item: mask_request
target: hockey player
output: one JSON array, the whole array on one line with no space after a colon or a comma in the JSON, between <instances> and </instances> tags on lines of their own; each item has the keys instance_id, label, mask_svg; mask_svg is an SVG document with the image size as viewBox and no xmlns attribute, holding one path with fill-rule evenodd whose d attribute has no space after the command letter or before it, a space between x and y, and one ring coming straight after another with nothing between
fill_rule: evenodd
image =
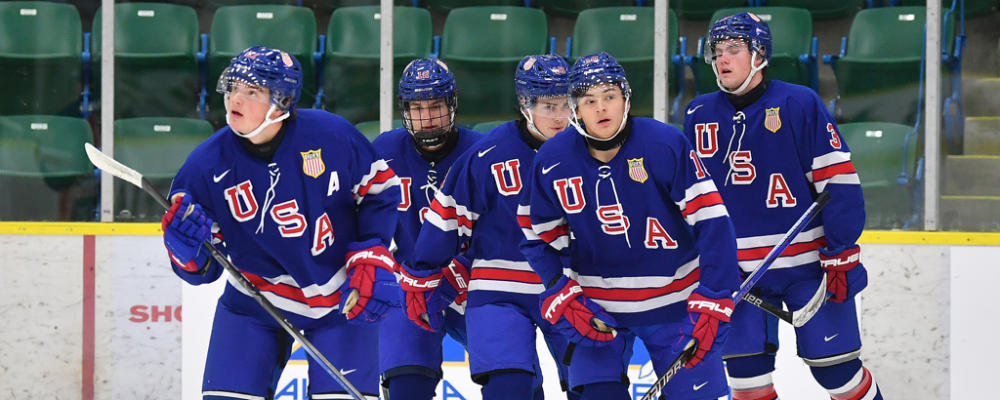
<instances>
[{"instance_id":1,"label":"hockey player","mask_svg":"<svg viewBox=\"0 0 1000 400\"><path fill-rule=\"evenodd\" d=\"M571 130L549 140L533 161L517 214L525 236L520 248L547 288L540 296L541 314L576 345L569 367L569 384L586 399L629 399L626 364L636 337L645 343L657 374L662 374L690 339L697 339L698 350L687 366L671 379L664 392L667 398L688 400L725 398L728 389L719 348L726 335L733 304L730 296L739 286L733 227L714 185L680 131L653 119L628 116L631 91L622 68L608 53L581 56L570 72Z\"/></svg>"},{"instance_id":2,"label":"hockey player","mask_svg":"<svg viewBox=\"0 0 1000 400\"><path fill-rule=\"evenodd\" d=\"M736 231L740 266L748 274L823 190L832 196L821 215L811 222L757 284L757 296L773 302L782 301L792 310L801 308L816 291L825 271L831 298L805 326L796 329L798 355L808 364L817 382L829 391L832 399L882 399L877 383L859 358L861 344L853 296L868 284L857 243L865 221L864 202L858 177L851 162L849 148L838 133L836 124L815 92L806 87L768 79L765 73L772 50L769 26L756 15L744 12L715 21L706 48L706 62L712 65L721 91L699 96L688 105L684 130L717 186L731 214ZM777 399L771 378L777 349L777 318L747 303L738 304L732 319L733 334L741 338L727 342L724 350L735 399Z\"/></svg>"},{"instance_id":3,"label":"hockey player","mask_svg":"<svg viewBox=\"0 0 1000 400\"><path fill-rule=\"evenodd\" d=\"M473 380L483 386L483 400L531 399L541 377L537 366L535 340L536 327L540 326L563 376L566 372L562 361L568 342L563 336L552 330L551 324L544 320L538 310L537 297L544 289L541 279L530 267L518 247L522 234L517 222L517 210L520 193L529 183L527 172L538 149L548 139L568 127L569 108L567 98L569 65L561 57L554 55L526 56L516 68L515 83L522 117L495 128L456 161L442 187L433 200L418 239L411 267L405 265L403 273L409 275L401 287L412 291L407 306L417 310L410 315L417 324L426 324L420 318L437 293L424 289L440 281L443 274L453 268L471 271L466 312L469 359ZM570 392L570 398L579 398Z\"/></svg>"},{"instance_id":4,"label":"hockey player","mask_svg":"<svg viewBox=\"0 0 1000 400\"><path fill-rule=\"evenodd\" d=\"M232 60L219 79L218 91L225 96L227 124L193 151L174 179L170 195L173 205L163 218L164 241L175 273L190 284L198 285L216 281L224 269L200 245L206 239L225 244L224 252L251 282L334 364L362 393L377 399L378 387L378 327L374 324L398 298L389 246L396 223L395 208L399 198L398 179L363 136L345 119L321 110L295 110L302 88L302 70L297 60L286 52L259 46L247 49ZM203 399L272 398L280 373L290 355L292 338L239 285L230 281L218 302L203 380ZM345 392L313 359L309 359L309 388L311 398L349 398ZM348 302L352 291L358 291L357 301Z\"/></svg>"},{"instance_id":5,"label":"hockey player","mask_svg":"<svg viewBox=\"0 0 1000 400\"><path fill-rule=\"evenodd\" d=\"M413 254L416 239L435 194L452 165L461 154L481 138L482 134L455 125L457 96L454 77L444 62L437 59L419 59L411 62L404 70L399 85L399 111L405 127L383 133L372 142L377 152L399 176L402 196L397 204L399 222L394 234L395 258L400 264L409 261ZM435 332L423 329L409 321L403 308L392 307L380 326L381 338L380 369L391 400L429 400L434 397L436 385L442 376L442 341L446 332L465 346L464 298L450 299L444 307L452 306L440 320L435 318L434 323L445 327ZM468 279L466 271L465 276L445 282ZM396 296L400 297L398 286Z\"/></svg>"}]
</instances>

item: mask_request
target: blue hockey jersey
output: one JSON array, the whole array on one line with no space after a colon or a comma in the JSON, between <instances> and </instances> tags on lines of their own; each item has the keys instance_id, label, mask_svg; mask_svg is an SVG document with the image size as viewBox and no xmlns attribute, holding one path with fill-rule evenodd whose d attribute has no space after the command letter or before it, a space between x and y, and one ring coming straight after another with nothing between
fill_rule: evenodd
<instances>
[{"instance_id":1,"label":"blue hockey jersey","mask_svg":"<svg viewBox=\"0 0 1000 400\"><path fill-rule=\"evenodd\" d=\"M817 94L809 88L772 80L760 99L738 112L723 92L716 92L700 96L688 105L685 126L685 133L714 180L728 208L736 230L740 265L744 271L752 271L813 202L820 192L827 190L832 198L818 217L813 220L772 265L759 285L781 285L800 280L817 278L822 274L817 247L822 246L831 249L854 244L861 234L865 221L864 202L859 179L851 162L850 150L838 133L836 124Z\"/></svg>"},{"instance_id":2,"label":"blue hockey jersey","mask_svg":"<svg viewBox=\"0 0 1000 400\"><path fill-rule=\"evenodd\" d=\"M425 160L416 149L408 130L401 128L386 132L380 135L373 141L373 145L380 157L385 160L399 178L401 197L397 199L398 221L394 236L396 248L394 256L399 263L410 262L421 227L430 208L431 202L450 168L462 154L482 137L481 133L459 127L456 147L444 158L432 164Z\"/></svg>"},{"instance_id":3,"label":"blue hockey jersey","mask_svg":"<svg viewBox=\"0 0 1000 400\"><path fill-rule=\"evenodd\" d=\"M727 210L710 177L679 130L649 118L632 118L630 135L611 161L605 165L590 155L584 138L571 128L550 139L540 150L531 167L530 184L522 195L519 222L525 237L520 248L545 283L564 273L578 281L586 295L604 308L622 326L652 325L686 318L687 296L700 284L715 292L735 291L739 285L734 232ZM572 268L563 271L566 257Z\"/></svg>"},{"instance_id":4,"label":"blue hockey jersey","mask_svg":"<svg viewBox=\"0 0 1000 400\"><path fill-rule=\"evenodd\" d=\"M523 237L517 221L517 211L520 194L529 184L527 172L536 154L535 150L526 143L514 120L501 125L491 131L457 160L440 191L434 198L419 237L413 265L419 269L430 269L444 266L468 243L465 255L471 262L468 304L472 306L500 302L515 296L536 296L545 289L541 281L517 246Z\"/></svg>"},{"instance_id":5,"label":"blue hockey jersey","mask_svg":"<svg viewBox=\"0 0 1000 400\"><path fill-rule=\"evenodd\" d=\"M346 279L345 258L350 243L376 239L388 248L396 225L396 207L399 198L398 179L385 162L378 158L368 140L343 118L323 111L302 109L296 118L284 122L287 126L285 135L269 164L249 154L229 126L219 130L191 153L173 181L171 194L186 191L218 225L218 230L232 263L277 307L284 310L293 323L321 318L337 308L340 298L338 290ZM222 267L214 261L204 275L189 273L174 266L175 273L187 282L197 285L214 281L222 274ZM245 312L259 314L260 306L234 297L229 304L243 304L254 309ZM227 288L223 298L246 295ZM244 291L238 284L232 283L236 290Z\"/></svg>"}]
</instances>

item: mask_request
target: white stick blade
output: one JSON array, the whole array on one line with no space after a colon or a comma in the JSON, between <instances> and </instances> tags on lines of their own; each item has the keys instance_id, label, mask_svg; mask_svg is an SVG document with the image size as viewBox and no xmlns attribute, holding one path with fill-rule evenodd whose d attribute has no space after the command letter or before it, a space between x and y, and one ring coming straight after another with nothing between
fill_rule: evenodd
<instances>
[{"instance_id":1,"label":"white stick blade","mask_svg":"<svg viewBox=\"0 0 1000 400\"><path fill-rule=\"evenodd\" d=\"M118 162L105 154L89 143L85 143L85 149L89 159L97 168L103 171L128 182L138 187L142 187L142 175L136 171Z\"/></svg>"},{"instance_id":2,"label":"white stick blade","mask_svg":"<svg viewBox=\"0 0 1000 400\"><path fill-rule=\"evenodd\" d=\"M794 327L800 327L806 324L819 310L825 303L827 296L827 286L826 275L825 272L821 280L820 286L814 295L806 305L800 309L793 312L792 323Z\"/></svg>"}]
</instances>

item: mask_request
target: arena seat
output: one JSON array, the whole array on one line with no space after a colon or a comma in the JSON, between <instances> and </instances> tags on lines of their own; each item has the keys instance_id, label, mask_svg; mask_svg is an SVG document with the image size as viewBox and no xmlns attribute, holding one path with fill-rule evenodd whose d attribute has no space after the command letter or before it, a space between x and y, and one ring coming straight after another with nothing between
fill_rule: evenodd
<instances>
[{"instance_id":1,"label":"arena seat","mask_svg":"<svg viewBox=\"0 0 1000 400\"><path fill-rule=\"evenodd\" d=\"M840 56L824 56L824 63L832 65L837 81L839 96L836 108L839 122L875 121L892 122L913 126L916 122L917 107L923 51L926 11L924 7L892 7L862 10L856 14L850 30L849 37L844 39ZM954 39L954 14L944 21L944 53L950 53Z\"/></svg>"},{"instance_id":2,"label":"arena seat","mask_svg":"<svg viewBox=\"0 0 1000 400\"><path fill-rule=\"evenodd\" d=\"M377 119L379 115L380 35L379 6L361 6L335 9L328 28L322 77L323 87L321 92L322 102L326 109L344 117L353 123ZM393 44L394 50L393 83L398 82L405 67L413 59L426 58L431 54L433 42L431 16L427 10L413 7L395 7L393 12L394 24Z\"/></svg>"},{"instance_id":3,"label":"arena seat","mask_svg":"<svg viewBox=\"0 0 1000 400\"><path fill-rule=\"evenodd\" d=\"M491 6L509 6L514 7L518 6L525 7L525 0L423 0L423 4L429 7L431 11L445 14L449 13L453 10L466 7Z\"/></svg>"},{"instance_id":4,"label":"arena seat","mask_svg":"<svg viewBox=\"0 0 1000 400\"><path fill-rule=\"evenodd\" d=\"M768 78L811 87L818 92L817 40L813 36L813 24L808 11L799 8L779 7L750 7L748 8L732 8L719 10L711 17L712 21L745 11L754 13L767 23L771 31L773 53L767 69ZM702 94L719 90L711 65L704 62L704 40L699 40L697 56L690 60L695 71L698 93Z\"/></svg>"},{"instance_id":5,"label":"arena seat","mask_svg":"<svg viewBox=\"0 0 1000 400\"><path fill-rule=\"evenodd\" d=\"M897 180L905 170L905 176L913 177L918 154L915 140L911 140L905 148L906 152L904 161L904 143L906 136L915 129L910 126L884 122L857 122L838 125L841 136L850 147L852 162L859 176L864 194L867 217L866 229L901 229L913 213L913 200L910 192L913 188L909 180L904 180L903 185Z\"/></svg>"},{"instance_id":6,"label":"arena seat","mask_svg":"<svg viewBox=\"0 0 1000 400\"><path fill-rule=\"evenodd\" d=\"M753 5L746 0L672 0L670 3L670 8L676 11L678 18L685 20L705 20L711 17L717 10L725 8L745 7Z\"/></svg>"},{"instance_id":7,"label":"arena seat","mask_svg":"<svg viewBox=\"0 0 1000 400\"><path fill-rule=\"evenodd\" d=\"M964 15L965 18L977 18L989 15L997 11L1000 5L997 0L957 0L964 1L965 10ZM898 0L898 5L905 6L915 6L926 7L926 0ZM945 9L950 8L954 4L952 0L941 0Z\"/></svg>"},{"instance_id":8,"label":"arena seat","mask_svg":"<svg viewBox=\"0 0 1000 400\"><path fill-rule=\"evenodd\" d=\"M805 9L809 11L813 20L834 20L846 17L862 9L865 4L865 0L765 0L761 5L768 6L774 6L800 8Z\"/></svg>"},{"instance_id":9,"label":"arena seat","mask_svg":"<svg viewBox=\"0 0 1000 400\"><path fill-rule=\"evenodd\" d=\"M301 0L301 4L306 7L311 7L323 12L331 12L341 8L365 6L378 6L381 4L380 0ZM394 0L394 6L403 6L416 7L420 0Z\"/></svg>"},{"instance_id":10,"label":"arena seat","mask_svg":"<svg viewBox=\"0 0 1000 400\"><path fill-rule=\"evenodd\" d=\"M114 122L115 150L115 158L122 163L140 172L161 193L168 193L172 180L191 152L202 142L213 134L213 127L208 122L198 119L159 117L119 119ZM115 196L113 212L116 218L125 221L145 221L158 222L162 218L164 210L160 205L140 188L123 181L115 180Z\"/></svg>"},{"instance_id":11,"label":"arena seat","mask_svg":"<svg viewBox=\"0 0 1000 400\"><path fill-rule=\"evenodd\" d=\"M115 5L115 118L129 118L153 116L168 116L194 118L198 117L197 103L200 86L197 55L199 50L198 18L194 8L162 3L120 3ZM95 105L100 106L100 67L101 57L102 17L99 9L94 20L94 33L92 37L93 61L91 69L94 92L97 96Z\"/></svg>"},{"instance_id":12,"label":"arena seat","mask_svg":"<svg viewBox=\"0 0 1000 400\"><path fill-rule=\"evenodd\" d=\"M576 18L579 13L587 9L606 7L629 7L638 5L635 0L579 0L575 1L555 0L540 0L540 4L543 10L548 14L571 18Z\"/></svg>"},{"instance_id":13,"label":"arena seat","mask_svg":"<svg viewBox=\"0 0 1000 400\"><path fill-rule=\"evenodd\" d=\"M440 58L445 61L454 74L459 94L458 98L459 106L458 117L464 124L486 121L515 118L517 103L514 82L515 69L520 60L526 55L547 53L547 18L541 10L522 7L481 6L454 9L448 16L443 27Z\"/></svg>"},{"instance_id":14,"label":"arena seat","mask_svg":"<svg viewBox=\"0 0 1000 400\"><path fill-rule=\"evenodd\" d=\"M46 114L79 117L81 113L81 94L83 90L83 36L79 11L72 5L40 1L36 2L0 2L0 86L0 115Z\"/></svg>"},{"instance_id":15,"label":"arena seat","mask_svg":"<svg viewBox=\"0 0 1000 400\"><path fill-rule=\"evenodd\" d=\"M205 0L205 5L210 8L216 8L229 6L250 5L289 5L293 6L298 4L298 0Z\"/></svg>"},{"instance_id":16,"label":"arena seat","mask_svg":"<svg viewBox=\"0 0 1000 400\"><path fill-rule=\"evenodd\" d=\"M354 126L367 138L372 141L376 138L382 133L379 126L380 122L381 121L376 120L372 121L368 121L359 123ZM398 119L394 119L392 122L392 129L397 129L402 128L402 121Z\"/></svg>"},{"instance_id":17,"label":"arena seat","mask_svg":"<svg viewBox=\"0 0 1000 400\"><path fill-rule=\"evenodd\" d=\"M504 121L492 121L479 123L474 125L471 129L478 132L485 133L499 126L510 121L502 120Z\"/></svg>"},{"instance_id":18,"label":"arena seat","mask_svg":"<svg viewBox=\"0 0 1000 400\"><path fill-rule=\"evenodd\" d=\"M303 67L304 88L298 104L299 108L307 108L312 106L317 90L314 56L318 49L316 19L311 9L304 7L277 5L246 5L219 8L214 14L209 41L207 90L210 98L208 120L218 127L225 125L223 97L215 91L219 76L233 58L246 49L258 45L267 46L285 51L296 57Z\"/></svg>"},{"instance_id":19,"label":"arena seat","mask_svg":"<svg viewBox=\"0 0 1000 400\"><path fill-rule=\"evenodd\" d=\"M655 10L651 7L606 7L583 10L577 18L573 35L567 42L571 44L571 51L566 54L571 65L579 57L604 51L614 57L624 68L633 92L630 114L649 117L653 116L653 81ZM676 12L669 10L668 57L672 58L669 66L670 86L670 96L676 96L684 80L678 80L678 71L682 71L680 57L676 57L681 43L686 43L686 39L678 39L678 25ZM678 108L675 101L672 111Z\"/></svg>"},{"instance_id":20,"label":"arena seat","mask_svg":"<svg viewBox=\"0 0 1000 400\"><path fill-rule=\"evenodd\" d=\"M93 220L96 203L96 182L93 178L93 165L89 162L84 149L84 143L92 143L92 131L86 120L62 116L39 115L0 116L0 221L78 221Z\"/></svg>"}]
</instances>

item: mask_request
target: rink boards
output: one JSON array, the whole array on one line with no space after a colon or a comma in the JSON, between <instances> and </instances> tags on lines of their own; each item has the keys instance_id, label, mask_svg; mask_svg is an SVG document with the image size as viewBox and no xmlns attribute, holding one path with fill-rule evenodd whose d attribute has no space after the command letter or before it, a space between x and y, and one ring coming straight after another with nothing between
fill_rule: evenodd
<instances>
[{"instance_id":1,"label":"rink boards","mask_svg":"<svg viewBox=\"0 0 1000 400\"><path fill-rule=\"evenodd\" d=\"M0 269L4 284L0 304L0 393L20 399L197 399L214 302L224 283L199 287L188 286L172 274L155 224L28 224L0 223ZM867 232L862 239L862 259L869 272L870 285L859 300L864 360L891 398L946 399L972 399L992 396L989 361L1000 357L1000 345L991 336L1000 326L984 300L1000 277L1000 234ZM782 397L805 399L829 399L812 381L807 370L795 356L789 332L781 332L783 344L774 381ZM469 380L464 350L450 341L445 348L445 379L437 391L441 399L478 399L479 387ZM305 359L298 351L278 386L279 400L304 399ZM629 373L637 399L655 378L643 348L638 344ZM542 361L547 399L563 398L554 374L554 361L543 352Z\"/></svg>"}]
</instances>

